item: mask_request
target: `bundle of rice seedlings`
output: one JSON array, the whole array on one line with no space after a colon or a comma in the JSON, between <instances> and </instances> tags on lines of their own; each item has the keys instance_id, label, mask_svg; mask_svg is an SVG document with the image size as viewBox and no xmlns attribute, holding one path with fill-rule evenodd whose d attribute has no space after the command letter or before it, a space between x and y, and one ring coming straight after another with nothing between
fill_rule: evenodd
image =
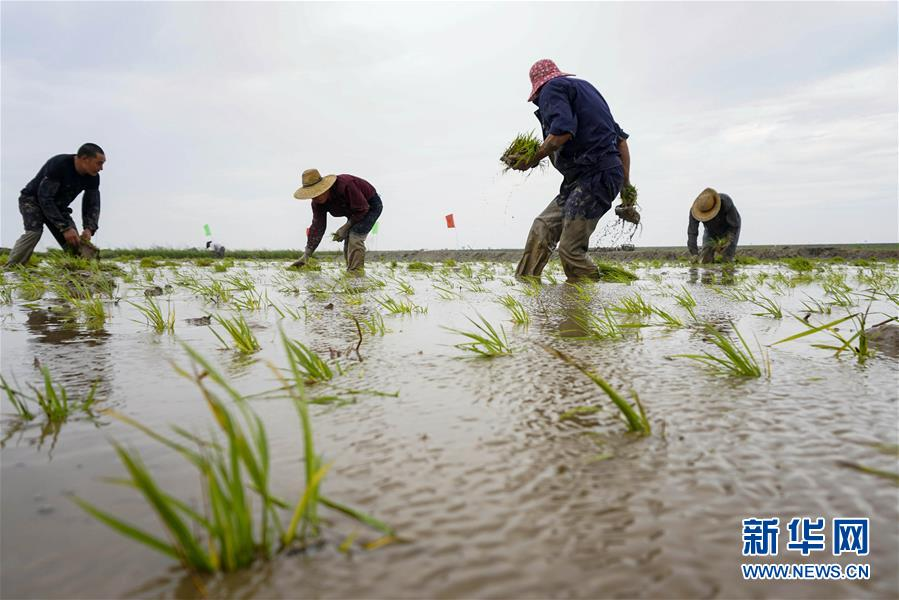
<instances>
[{"instance_id":1,"label":"bundle of rice seedlings","mask_svg":"<svg viewBox=\"0 0 899 600\"><path fill-rule=\"evenodd\" d=\"M620 219L637 225L640 221L640 214L637 209L637 188L629 183L623 186L620 192L621 204L615 207L615 213Z\"/></svg>"},{"instance_id":2,"label":"bundle of rice seedlings","mask_svg":"<svg viewBox=\"0 0 899 600\"><path fill-rule=\"evenodd\" d=\"M536 155L541 145L541 141L535 136L533 130L526 134L518 134L516 137L506 149L500 159L505 166L504 172L516 166L523 166L529 164Z\"/></svg>"}]
</instances>

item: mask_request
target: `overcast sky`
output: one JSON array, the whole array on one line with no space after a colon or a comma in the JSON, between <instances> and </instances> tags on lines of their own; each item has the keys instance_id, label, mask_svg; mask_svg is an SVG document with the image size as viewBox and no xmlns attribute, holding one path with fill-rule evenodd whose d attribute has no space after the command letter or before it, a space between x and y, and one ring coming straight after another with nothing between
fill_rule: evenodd
<instances>
[{"instance_id":1,"label":"overcast sky","mask_svg":"<svg viewBox=\"0 0 899 600\"><path fill-rule=\"evenodd\" d=\"M214 239L231 248L303 248L311 214L309 203L291 198L304 168L357 175L373 183L384 201L384 211L370 249L522 247L531 221L555 195L562 177L556 170L503 174L497 157L516 134L539 128L529 96L528 67L545 57L599 88L617 121L630 135L631 179L638 188L644 223L637 245L685 245L689 204L706 185L731 195L743 218L743 244L897 242L898 139L897 3L401 3L24 3L2 2L1 183L3 246L11 246L22 231L17 194L51 155L74 152L83 141L97 142L108 154L101 185L103 207L96 242L101 247L187 247L204 245L203 224L210 224ZM446 230L446 213L454 213L457 231ZM38 248L56 245L48 231ZM617 218L609 211L597 231ZM72 204L80 226L80 198ZM344 221L330 217L329 232ZM328 240L320 249L339 248Z\"/></svg>"}]
</instances>

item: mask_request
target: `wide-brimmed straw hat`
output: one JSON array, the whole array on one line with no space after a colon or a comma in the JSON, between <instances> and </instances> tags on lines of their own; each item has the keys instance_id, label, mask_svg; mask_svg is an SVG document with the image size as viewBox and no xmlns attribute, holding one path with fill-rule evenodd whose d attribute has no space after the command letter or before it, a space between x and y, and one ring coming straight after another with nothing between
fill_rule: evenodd
<instances>
[{"instance_id":1,"label":"wide-brimmed straw hat","mask_svg":"<svg viewBox=\"0 0 899 600\"><path fill-rule=\"evenodd\" d=\"M307 169L302 174L302 187L298 188L294 193L295 199L311 199L316 197L328 190L336 182L336 175L328 175L323 178L317 169Z\"/></svg>"},{"instance_id":2,"label":"wide-brimmed straw hat","mask_svg":"<svg viewBox=\"0 0 899 600\"><path fill-rule=\"evenodd\" d=\"M719 213L721 206L721 199L719 193L715 190L711 188L705 188L694 201L691 210L692 216L701 222L706 222L712 219Z\"/></svg>"},{"instance_id":3,"label":"wide-brimmed straw hat","mask_svg":"<svg viewBox=\"0 0 899 600\"><path fill-rule=\"evenodd\" d=\"M527 101L533 101L536 97L541 87L547 82L554 78L575 75L570 73L561 72L555 63L549 59L543 59L534 63L530 69L529 75L532 85L532 89Z\"/></svg>"}]
</instances>

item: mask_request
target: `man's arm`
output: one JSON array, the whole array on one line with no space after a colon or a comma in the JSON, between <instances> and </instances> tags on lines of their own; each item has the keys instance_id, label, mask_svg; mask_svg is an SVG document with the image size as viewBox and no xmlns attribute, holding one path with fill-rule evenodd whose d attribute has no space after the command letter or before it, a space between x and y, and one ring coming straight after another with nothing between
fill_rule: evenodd
<instances>
[{"instance_id":1,"label":"man's arm","mask_svg":"<svg viewBox=\"0 0 899 600\"><path fill-rule=\"evenodd\" d=\"M694 256L698 254L697 240L698 234L699 221L693 217L692 212L689 217L688 232L688 239L687 243L690 254Z\"/></svg>"},{"instance_id":2,"label":"man's arm","mask_svg":"<svg viewBox=\"0 0 899 600\"><path fill-rule=\"evenodd\" d=\"M630 159L629 149L626 138L618 138L618 148L623 166L624 174L624 178L623 185L629 185L630 181L629 179Z\"/></svg>"},{"instance_id":3,"label":"man's arm","mask_svg":"<svg viewBox=\"0 0 899 600\"><path fill-rule=\"evenodd\" d=\"M84 231L82 237L88 239L97 232L101 206L99 189L89 189L84 191L82 202L82 222Z\"/></svg>"},{"instance_id":4,"label":"man's arm","mask_svg":"<svg viewBox=\"0 0 899 600\"><path fill-rule=\"evenodd\" d=\"M305 250L306 257L311 256L317 248L321 241L326 229L327 216L324 209L318 209L313 205L313 218Z\"/></svg>"},{"instance_id":5,"label":"man's arm","mask_svg":"<svg viewBox=\"0 0 899 600\"><path fill-rule=\"evenodd\" d=\"M537 166L541 160L561 149L563 145L569 141L572 137L571 133L566 133L561 135L549 134L531 161L525 164L520 163L510 167L515 170L524 171L528 170Z\"/></svg>"}]
</instances>

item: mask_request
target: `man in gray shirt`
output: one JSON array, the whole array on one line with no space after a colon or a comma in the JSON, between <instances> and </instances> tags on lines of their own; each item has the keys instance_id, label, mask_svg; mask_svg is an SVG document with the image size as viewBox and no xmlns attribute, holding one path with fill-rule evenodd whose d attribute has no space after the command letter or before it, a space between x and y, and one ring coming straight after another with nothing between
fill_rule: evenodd
<instances>
[{"instance_id":1,"label":"man in gray shirt","mask_svg":"<svg viewBox=\"0 0 899 600\"><path fill-rule=\"evenodd\" d=\"M691 206L688 227L688 247L690 254L703 263L713 263L716 253L720 254L724 262L733 262L740 234L741 218L732 200L727 194L720 194L712 188L707 188L700 193ZM698 228L701 221L705 227L701 254L697 247Z\"/></svg>"}]
</instances>

